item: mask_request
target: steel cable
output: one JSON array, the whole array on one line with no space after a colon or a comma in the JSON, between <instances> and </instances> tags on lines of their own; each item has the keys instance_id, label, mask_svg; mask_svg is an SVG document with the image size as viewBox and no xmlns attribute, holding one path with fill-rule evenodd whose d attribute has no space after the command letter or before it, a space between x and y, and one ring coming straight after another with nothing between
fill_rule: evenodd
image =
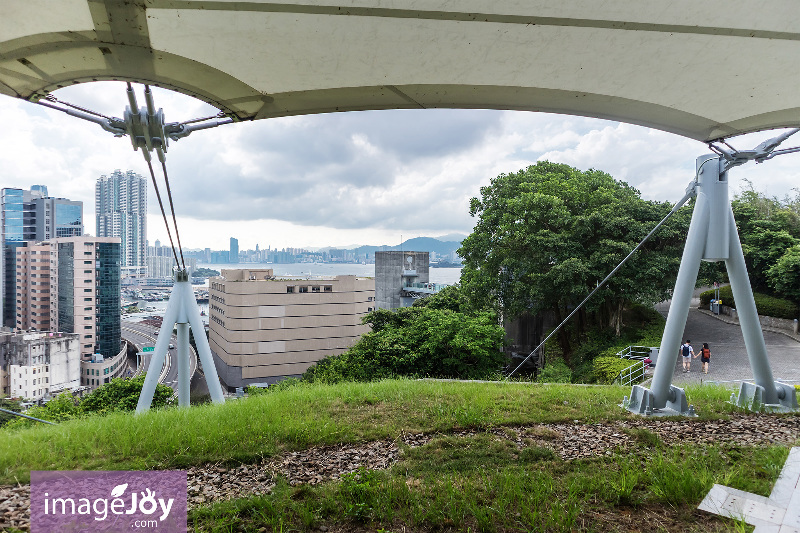
<instances>
[{"instance_id":1,"label":"steel cable","mask_svg":"<svg viewBox=\"0 0 800 533\"><path fill-rule=\"evenodd\" d=\"M176 264L176 265L180 265L174 243L164 208L159 189L155 177L151 161L145 156L146 161L150 172L152 182L154 187L165 224Z\"/></svg>"},{"instance_id":2,"label":"steel cable","mask_svg":"<svg viewBox=\"0 0 800 533\"><path fill-rule=\"evenodd\" d=\"M647 235L595 288L585 298L548 336L512 371L506 377L511 377L539 350L543 347L548 340L552 337L568 322L570 318L580 310L598 290L604 286L614 275L649 239L671 216L675 214L680 207L694 195L694 191L687 191L686 194L671 210Z\"/></svg>"},{"instance_id":3,"label":"steel cable","mask_svg":"<svg viewBox=\"0 0 800 533\"><path fill-rule=\"evenodd\" d=\"M180 254L182 269L186 270L184 258L182 251L182 248L176 218L168 175L166 166L165 161L161 160L162 169L164 174L165 183L169 201L177 240L178 244L178 249ZM176 263L177 261L177 255L176 257Z\"/></svg>"}]
</instances>

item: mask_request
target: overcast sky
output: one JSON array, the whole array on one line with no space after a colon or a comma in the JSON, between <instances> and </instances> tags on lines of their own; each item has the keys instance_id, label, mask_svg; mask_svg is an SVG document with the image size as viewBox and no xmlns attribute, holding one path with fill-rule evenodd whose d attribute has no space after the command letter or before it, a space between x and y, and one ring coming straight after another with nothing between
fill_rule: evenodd
<instances>
[{"instance_id":1,"label":"overcast sky","mask_svg":"<svg viewBox=\"0 0 800 533\"><path fill-rule=\"evenodd\" d=\"M341 113L246 122L198 132L170 145L167 160L183 247L227 249L230 236L239 238L240 248L345 246L359 244L398 244L402 238L470 232L475 222L468 214L469 199L498 174L514 172L543 159L565 163L581 169L598 168L637 187L645 199L676 202L693 176L695 158L709 150L701 143L642 127L588 118L508 111L442 110L406 110ZM86 233L95 234L94 187L97 178L116 169L132 170L150 179L141 152L134 152L127 137L117 139L96 125L29 103L0 95L0 186L26 188L33 184L47 184L50 195L83 201ZM790 154L759 165L751 164L733 170L730 183L735 194L750 179L758 190L783 198L800 185L800 154ZM123 84L108 82L67 88L54 93L59 98L120 118L127 102ZM215 109L194 99L166 91L156 91L156 106L163 107L168 122L215 114ZM168 242L152 185L148 201L148 240ZM751 148L773 133L760 133L731 141L738 148ZM786 146L800 145L800 138L787 141ZM144 105L141 87L137 87L140 105Z\"/></svg>"}]
</instances>

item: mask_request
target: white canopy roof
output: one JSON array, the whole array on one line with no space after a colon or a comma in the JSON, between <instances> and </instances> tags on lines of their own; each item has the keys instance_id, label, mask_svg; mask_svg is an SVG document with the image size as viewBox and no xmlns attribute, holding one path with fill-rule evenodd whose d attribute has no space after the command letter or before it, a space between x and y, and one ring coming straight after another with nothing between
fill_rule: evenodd
<instances>
[{"instance_id":1,"label":"white canopy roof","mask_svg":"<svg viewBox=\"0 0 800 533\"><path fill-rule=\"evenodd\" d=\"M704 141L772 127L800 126L800 1L787 0L343 0L338 4L309 0L4 0L0 9L0 93L33 101L65 85L96 80L129 80L166 87L198 97L240 120L352 110L404 108L488 108L554 112L605 118L649 126Z\"/></svg>"}]
</instances>

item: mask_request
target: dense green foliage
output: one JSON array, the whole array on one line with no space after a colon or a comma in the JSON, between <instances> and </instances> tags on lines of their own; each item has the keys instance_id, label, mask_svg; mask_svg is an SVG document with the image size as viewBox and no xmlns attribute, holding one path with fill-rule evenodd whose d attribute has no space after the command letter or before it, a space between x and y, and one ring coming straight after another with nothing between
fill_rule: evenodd
<instances>
[{"instance_id":1,"label":"dense green foliage","mask_svg":"<svg viewBox=\"0 0 800 533\"><path fill-rule=\"evenodd\" d=\"M465 314L445 308L438 308L434 305L387 310L376 310L366 316L363 322L372 326L372 331L362 335L355 345L342 354L323 359L309 369L303 376L304 380L334 383L341 381L368 381L397 376L478 379L497 372L504 364L505 358L501 351L505 334L492 313Z\"/></svg>"},{"instance_id":2,"label":"dense green foliage","mask_svg":"<svg viewBox=\"0 0 800 533\"><path fill-rule=\"evenodd\" d=\"M636 362L634 361L611 356L603 356L593 359L593 367L594 373L598 382L608 384L613 383L619 375L621 371L626 369Z\"/></svg>"},{"instance_id":3,"label":"dense green foliage","mask_svg":"<svg viewBox=\"0 0 800 533\"><path fill-rule=\"evenodd\" d=\"M362 335L358 342L345 353L323 359L309 369L303 376L303 380L328 382L351 381L367 381L398 376L476 379L498 372L505 360L501 351L505 334L492 312L475 312L459 286L451 286L431 296L417 301L412 307L393 310L376 310L365 316L362 323L371 325L372 331Z\"/></svg>"},{"instance_id":4,"label":"dense green foliage","mask_svg":"<svg viewBox=\"0 0 800 533\"><path fill-rule=\"evenodd\" d=\"M245 388L245 392L249 395L254 396L268 394L274 394L302 384L302 380L295 378L287 378L273 384L268 387L263 387L249 386Z\"/></svg>"},{"instance_id":5,"label":"dense green foliage","mask_svg":"<svg viewBox=\"0 0 800 533\"><path fill-rule=\"evenodd\" d=\"M800 303L800 244L800 192L793 198L780 199L767 197L763 194L756 191L752 186L740 194L732 201L732 206L742 244L751 284L754 290L777 296L791 299L796 303Z\"/></svg>"},{"instance_id":6,"label":"dense green foliage","mask_svg":"<svg viewBox=\"0 0 800 533\"><path fill-rule=\"evenodd\" d=\"M11 411L16 412L22 412L21 401L19 400L7 398L0 398L0 408ZM0 412L0 428L7 423L18 418L13 415Z\"/></svg>"},{"instance_id":7,"label":"dense green foliage","mask_svg":"<svg viewBox=\"0 0 800 533\"><path fill-rule=\"evenodd\" d=\"M137 378L127 379L114 379L109 383L97 388L81 400L80 405L81 411L87 413L100 413L114 411L130 411L135 410L144 383L145 375ZM171 388L161 384L157 384L151 407L157 408L166 406L173 393Z\"/></svg>"},{"instance_id":8,"label":"dense green foliage","mask_svg":"<svg viewBox=\"0 0 800 533\"><path fill-rule=\"evenodd\" d=\"M755 291L753 294L758 314L777 318L792 319L797 318L800 311L797 305L791 301L766 295ZM719 288L719 297L723 304L736 309L736 303L730 286L726 285ZM701 306L706 307L714 297L715 292L713 289L701 293L700 298Z\"/></svg>"},{"instance_id":9,"label":"dense green foliage","mask_svg":"<svg viewBox=\"0 0 800 533\"><path fill-rule=\"evenodd\" d=\"M541 383L572 383L573 375L572 371L561 358L557 358L554 360L548 361L544 368L537 374L537 381Z\"/></svg>"},{"instance_id":10,"label":"dense green foliage","mask_svg":"<svg viewBox=\"0 0 800 533\"><path fill-rule=\"evenodd\" d=\"M64 392L41 406L33 406L25 414L39 419L57 422L61 422L86 415L97 414L119 411L131 411L135 409L144 383L144 376L128 379L119 378L114 379L109 383L101 386L82 398L73 397L70 393ZM158 384L153 398L152 407L156 408L166 406L173 393L172 389L162 384ZM17 418L6 425L10 428L26 427L40 423L21 418Z\"/></svg>"},{"instance_id":11,"label":"dense green foliage","mask_svg":"<svg viewBox=\"0 0 800 533\"><path fill-rule=\"evenodd\" d=\"M789 248L767 271L767 277L770 285L774 290L776 294L781 296L794 302L800 304L800 245Z\"/></svg>"},{"instance_id":12,"label":"dense green foliage","mask_svg":"<svg viewBox=\"0 0 800 533\"><path fill-rule=\"evenodd\" d=\"M489 306L499 310L507 320L528 312L534 314L550 311L559 321L611 271L671 209L670 204L644 201L637 190L603 172L595 170L581 171L562 164L540 162L517 173L502 174L481 190L481 198L472 198L470 213L478 219L473 233L463 241L459 254L465 259L460 282L476 307ZM578 338L597 324L611 326L617 335L621 334L623 309L634 302L650 304L667 298L678 268L690 216L690 208L679 210L592 300L576 319ZM572 367L570 337L566 332L558 336L565 359Z\"/></svg>"},{"instance_id":13,"label":"dense green foliage","mask_svg":"<svg viewBox=\"0 0 800 533\"><path fill-rule=\"evenodd\" d=\"M78 404L79 400L71 395L69 392L64 392L43 405L37 405L30 408L24 413L31 417L54 422L61 422L81 416L81 412ZM10 421L4 426L9 429L39 425L41 423L18 417L14 420Z\"/></svg>"},{"instance_id":14,"label":"dense green foliage","mask_svg":"<svg viewBox=\"0 0 800 533\"><path fill-rule=\"evenodd\" d=\"M666 320L652 308L639 305L634 305L623 311L623 327L618 337L612 328L596 326L579 337L575 327L569 325L565 327L575 349L572 355L572 368L571 383L594 383L598 381L593 364L593 358L600 356L616 358L616 354L629 346L642 346L655 347L660 346ZM563 363L559 345L549 341L545 347L546 365L541 374L547 377L538 380L557 383L556 379L563 376L563 371L560 367ZM553 364L557 368L550 369ZM551 372L557 374L552 377Z\"/></svg>"}]
</instances>

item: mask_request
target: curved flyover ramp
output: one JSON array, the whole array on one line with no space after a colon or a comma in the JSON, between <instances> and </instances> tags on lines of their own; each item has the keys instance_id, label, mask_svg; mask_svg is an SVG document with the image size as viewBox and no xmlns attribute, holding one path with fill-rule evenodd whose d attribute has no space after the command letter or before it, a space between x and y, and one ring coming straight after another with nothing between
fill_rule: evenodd
<instances>
[{"instance_id":1,"label":"curved flyover ramp","mask_svg":"<svg viewBox=\"0 0 800 533\"><path fill-rule=\"evenodd\" d=\"M63 86L96 80L129 80L166 87L205 100L237 120L354 110L408 108L487 108L555 112L611 119L657 128L703 141L766 128L800 125L800 69L796 68L800 51L800 4L794 0L670 0L547 0L347 0L337 3L306 0L7 0L0 15L0 93L34 101Z\"/></svg>"}]
</instances>

